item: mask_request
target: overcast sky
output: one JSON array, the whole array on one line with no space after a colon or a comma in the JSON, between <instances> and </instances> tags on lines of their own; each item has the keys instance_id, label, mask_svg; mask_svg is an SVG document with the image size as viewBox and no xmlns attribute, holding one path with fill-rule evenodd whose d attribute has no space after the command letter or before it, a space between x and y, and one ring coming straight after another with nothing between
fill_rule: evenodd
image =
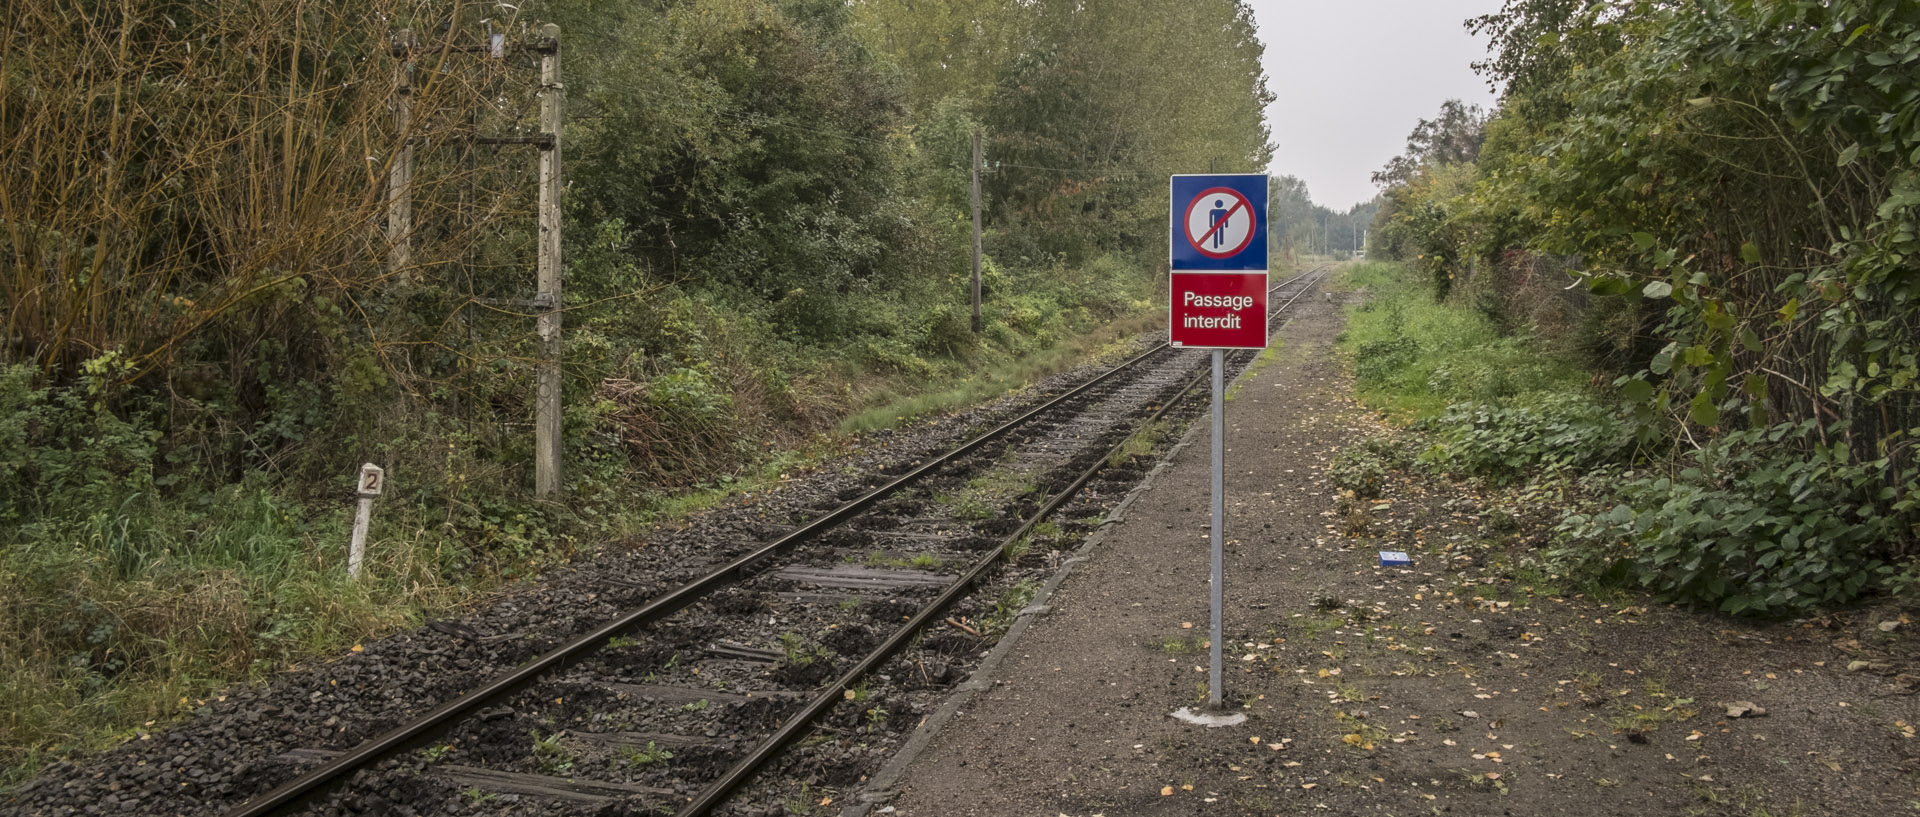
<instances>
[{"instance_id":1,"label":"overcast sky","mask_svg":"<svg viewBox=\"0 0 1920 817\"><path fill-rule=\"evenodd\" d=\"M1278 97L1267 113L1276 150L1270 173L1302 177L1316 202L1340 211L1377 193L1368 176L1404 149L1405 138L1420 118L1431 118L1448 97L1491 107L1495 97L1468 65L1485 54L1485 40L1465 33L1464 19L1500 10L1501 0L1250 0L1265 47L1264 63L1270 90Z\"/></svg>"}]
</instances>

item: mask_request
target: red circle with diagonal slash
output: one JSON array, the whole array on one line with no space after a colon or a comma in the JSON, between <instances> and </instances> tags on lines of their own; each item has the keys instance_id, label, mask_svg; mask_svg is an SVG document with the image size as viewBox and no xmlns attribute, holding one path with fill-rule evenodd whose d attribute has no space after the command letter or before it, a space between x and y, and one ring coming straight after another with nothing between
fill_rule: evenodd
<instances>
[{"instance_id":1,"label":"red circle with diagonal slash","mask_svg":"<svg viewBox=\"0 0 1920 817\"><path fill-rule=\"evenodd\" d=\"M1250 220L1254 217L1252 204L1242 192L1226 187L1214 187L1201 192L1192 199L1183 214L1182 233L1194 250L1209 258L1226 259L1239 254L1249 246L1258 230L1256 225L1251 226L1238 244L1222 251L1209 250L1203 246L1213 233L1231 221L1235 214L1245 209ZM1235 201L1234 205L1228 208L1227 214L1205 234L1196 238L1191 229L1193 211L1204 199L1221 194Z\"/></svg>"}]
</instances>

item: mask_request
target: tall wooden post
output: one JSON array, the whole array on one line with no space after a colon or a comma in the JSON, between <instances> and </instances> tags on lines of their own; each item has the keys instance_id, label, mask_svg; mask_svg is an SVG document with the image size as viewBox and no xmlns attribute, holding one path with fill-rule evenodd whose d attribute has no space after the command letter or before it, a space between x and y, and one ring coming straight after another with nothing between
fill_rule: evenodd
<instances>
[{"instance_id":1,"label":"tall wooden post","mask_svg":"<svg viewBox=\"0 0 1920 817\"><path fill-rule=\"evenodd\" d=\"M410 280L410 247L413 228L410 192L414 153L411 130L412 97L411 84L413 38L410 30L404 28L395 36L391 50L396 59L395 72L396 89L394 115L396 138L396 154L390 166L388 184L387 231L389 246L388 269L404 283Z\"/></svg>"},{"instance_id":2,"label":"tall wooden post","mask_svg":"<svg viewBox=\"0 0 1920 817\"><path fill-rule=\"evenodd\" d=\"M972 136L971 182L972 236L972 270L971 291L972 311L971 328L976 335L982 331L982 320L981 299L982 293L981 274L982 262L981 209L981 185L980 178L983 160L980 133L976 129Z\"/></svg>"},{"instance_id":3,"label":"tall wooden post","mask_svg":"<svg viewBox=\"0 0 1920 817\"><path fill-rule=\"evenodd\" d=\"M535 497L547 500L558 498L562 484L562 392L561 377L562 279L560 196L563 188L561 143L563 90L560 68L559 26L550 24L543 27L544 44L541 68L540 128L545 140L539 157L538 248L536 301L540 310L535 324L541 350L537 370L535 465Z\"/></svg>"}]
</instances>

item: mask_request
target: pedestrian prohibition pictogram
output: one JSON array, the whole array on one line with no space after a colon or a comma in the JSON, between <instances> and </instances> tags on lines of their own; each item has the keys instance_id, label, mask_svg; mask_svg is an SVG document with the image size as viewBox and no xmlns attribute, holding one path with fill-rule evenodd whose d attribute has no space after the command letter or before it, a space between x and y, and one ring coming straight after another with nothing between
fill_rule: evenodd
<instances>
[{"instance_id":1,"label":"pedestrian prohibition pictogram","mask_svg":"<svg viewBox=\"0 0 1920 817\"><path fill-rule=\"evenodd\" d=\"M1267 242L1266 219L1267 176L1255 174L1173 175L1170 186L1170 264L1173 271L1254 271L1267 269Z\"/></svg>"},{"instance_id":2,"label":"pedestrian prohibition pictogram","mask_svg":"<svg viewBox=\"0 0 1920 817\"><path fill-rule=\"evenodd\" d=\"M1245 250L1255 233L1252 206L1245 196L1230 188L1216 187L1204 191L1188 203L1185 218L1185 234L1190 245L1203 256L1219 259L1230 258Z\"/></svg>"}]
</instances>

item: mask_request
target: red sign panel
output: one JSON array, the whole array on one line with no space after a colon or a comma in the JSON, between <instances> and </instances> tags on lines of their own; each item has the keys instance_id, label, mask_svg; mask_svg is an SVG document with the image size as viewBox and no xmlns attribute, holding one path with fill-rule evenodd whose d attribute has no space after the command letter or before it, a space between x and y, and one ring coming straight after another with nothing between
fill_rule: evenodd
<instances>
[{"instance_id":1,"label":"red sign panel","mask_svg":"<svg viewBox=\"0 0 1920 817\"><path fill-rule=\"evenodd\" d=\"M1185 348L1264 349L1268 341L1267 310L1268 275L1263 271L1246 273L1214 272L1175 272L1171 274L1169 335L1172 346Z\"/></svg>"}]
</instances>

